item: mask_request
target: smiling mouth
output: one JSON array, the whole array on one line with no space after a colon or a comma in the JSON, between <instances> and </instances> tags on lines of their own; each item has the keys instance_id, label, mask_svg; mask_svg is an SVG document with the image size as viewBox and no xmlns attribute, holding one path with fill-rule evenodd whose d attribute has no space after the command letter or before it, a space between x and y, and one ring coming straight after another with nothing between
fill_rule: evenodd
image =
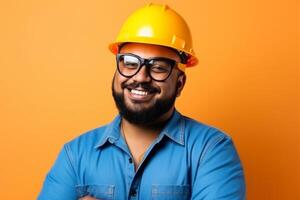
<instances>
[{"instance_id":1,"label":"smiling mouth","mask_svg":"<svg viewBox=\"0 0 300 200\"><path fill-rule=\"evenodd\" d=\"M160 89L153 86L149 84L142 83L138 83L134 82L135 83L127 84L122 84L121 87L122 89L127 91L128 97L132 102L136 103L140 103L149 101L153 98L156 93L158 94L161 92Z\"/></svg>"},{"instance_id":2,"label":"smiling mouth","mask_svg":"<svg viewBox=\"0 0 300 200\"><path fill-rule=\"evenodd\" d=\"M128 85L124 85L123 84L122 89L125 89L130 90L128 91L132 94L143 96L146 96L150 94L156 93L160 93L160 89L154 87L149 85L135 84L130 84Z\"/></svg>"},{"instance_id":3,"label":"smiling mouth","mask_svg":"<svg viewBox=\"0 0 300 200\"><path fill-rule=\"evenodd\" d=\"M153 98L156 91L146 89L141 87L135 88L131 88L127 87L126 90L127 90L129 95L129 99L135 103L141 103L150 101Z\"/></svg>"},{"instance_id":4,"label":"smiling mouth","mask_svg":"<svg viewBox=\"0 0 300 200\"><path fill-rule=\"evenodd\" d=\"M150 93L148 91L135 89L131 89L131 91L129 88L130 93L136 95L142 96L146 96Z\"/></svg>"}]
</instances>

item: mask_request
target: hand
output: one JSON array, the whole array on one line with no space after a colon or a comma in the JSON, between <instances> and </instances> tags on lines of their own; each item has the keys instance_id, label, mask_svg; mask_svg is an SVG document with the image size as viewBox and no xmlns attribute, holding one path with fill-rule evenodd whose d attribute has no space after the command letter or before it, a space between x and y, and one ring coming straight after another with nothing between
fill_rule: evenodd
<instances>
[{"instance_id":1,"label":"hand","mask_svg":"<svg viewBox=\"0 0 300 200\"><path fill-rule=\"evenodd\" d=\"M97 199L89 196L86 196L79 199L80 200L99 200L101 199Z\"/></svg>"}]
</instances>

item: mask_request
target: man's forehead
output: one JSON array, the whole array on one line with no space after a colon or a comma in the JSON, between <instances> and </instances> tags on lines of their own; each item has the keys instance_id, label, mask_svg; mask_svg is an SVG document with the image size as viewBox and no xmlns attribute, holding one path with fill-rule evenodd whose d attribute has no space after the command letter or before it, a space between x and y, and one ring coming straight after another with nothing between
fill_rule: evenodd
<instances>
[{"instance_id":1,"label":"man's forehead","mask_svg":"<svg viewBox=\"0 0 300 200\"><path fill-rule=\"evenodd\" d=\"M145 58L150 57L165 57L173 59L179 62L180 62L180 58L176 52L176 51L168 47L164 47L164 46L150 44L136 43L127 43L120 46L120 53L132 53L140 56Z\"/></svg>"}]
</instances>

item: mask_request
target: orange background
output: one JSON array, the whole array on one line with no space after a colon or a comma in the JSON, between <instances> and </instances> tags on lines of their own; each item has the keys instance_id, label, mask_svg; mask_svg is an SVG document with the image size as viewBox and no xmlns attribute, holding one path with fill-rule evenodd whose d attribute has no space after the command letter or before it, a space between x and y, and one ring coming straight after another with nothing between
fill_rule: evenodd
<instances>
[{"instance_id":1,"label":"orange background","mask_svg":"<svg viewBox=\"0 0 300 200\"><path fill-rule=\"evenodd\" d=\"M108 122L117 114L111 94L111 80L115 69L114 56L108 51L107 46L115 37L122 23L131 12L148 2L140 0L115 1L33 0L1 0L0 5L0 165L0 199L35 199L41 188L45 175L52 165L60 149L64 143L86 131ZM167 3L184 17L190 26L193 35L195 50L200 60L199 65L187 71L188 78L186 87L177 103L177 108L183 113L205 123L216 126L232 136L242 159L246 174L248 199L253 200L265 200L300 199L300 167L299 74L299 5L296 1L257 0L191 1L170 1L159 1Z\"/></svg>"}]
</instances>

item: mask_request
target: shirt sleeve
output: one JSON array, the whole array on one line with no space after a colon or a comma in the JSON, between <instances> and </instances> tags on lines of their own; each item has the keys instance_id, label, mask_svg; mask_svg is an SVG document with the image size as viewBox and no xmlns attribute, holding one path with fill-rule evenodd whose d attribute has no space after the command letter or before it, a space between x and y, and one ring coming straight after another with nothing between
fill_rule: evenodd
<instances>
[{"instance_id":1,"label":"shirt sleeve","mask_svg":"<svg viewBox=\"0 0 300 200\"><path fill-rule=\"evenodd\" d=\"M75 187L76 183L76 176L73 165L74 161L69 146L65 145L60 152L57 159L55 163L47 175L45 180L41 191L38 197L38 200L72 200L77 198Z\"/></svg>"},{"instance_id":2,"label":"shirt sleeve","mask_svg":"<svg viewBox=\"0 0 300 200\"><path fill-rule=\"evenodd\" d=\"M205 149L201 157L197 166L196 174L194 178L192 193L192 200L242 200L246 199L245 195L245 182L243 170L239 157L232 141L228 136L222 134L217 136L210 140Z\"/></svg>"}]
</instances>

